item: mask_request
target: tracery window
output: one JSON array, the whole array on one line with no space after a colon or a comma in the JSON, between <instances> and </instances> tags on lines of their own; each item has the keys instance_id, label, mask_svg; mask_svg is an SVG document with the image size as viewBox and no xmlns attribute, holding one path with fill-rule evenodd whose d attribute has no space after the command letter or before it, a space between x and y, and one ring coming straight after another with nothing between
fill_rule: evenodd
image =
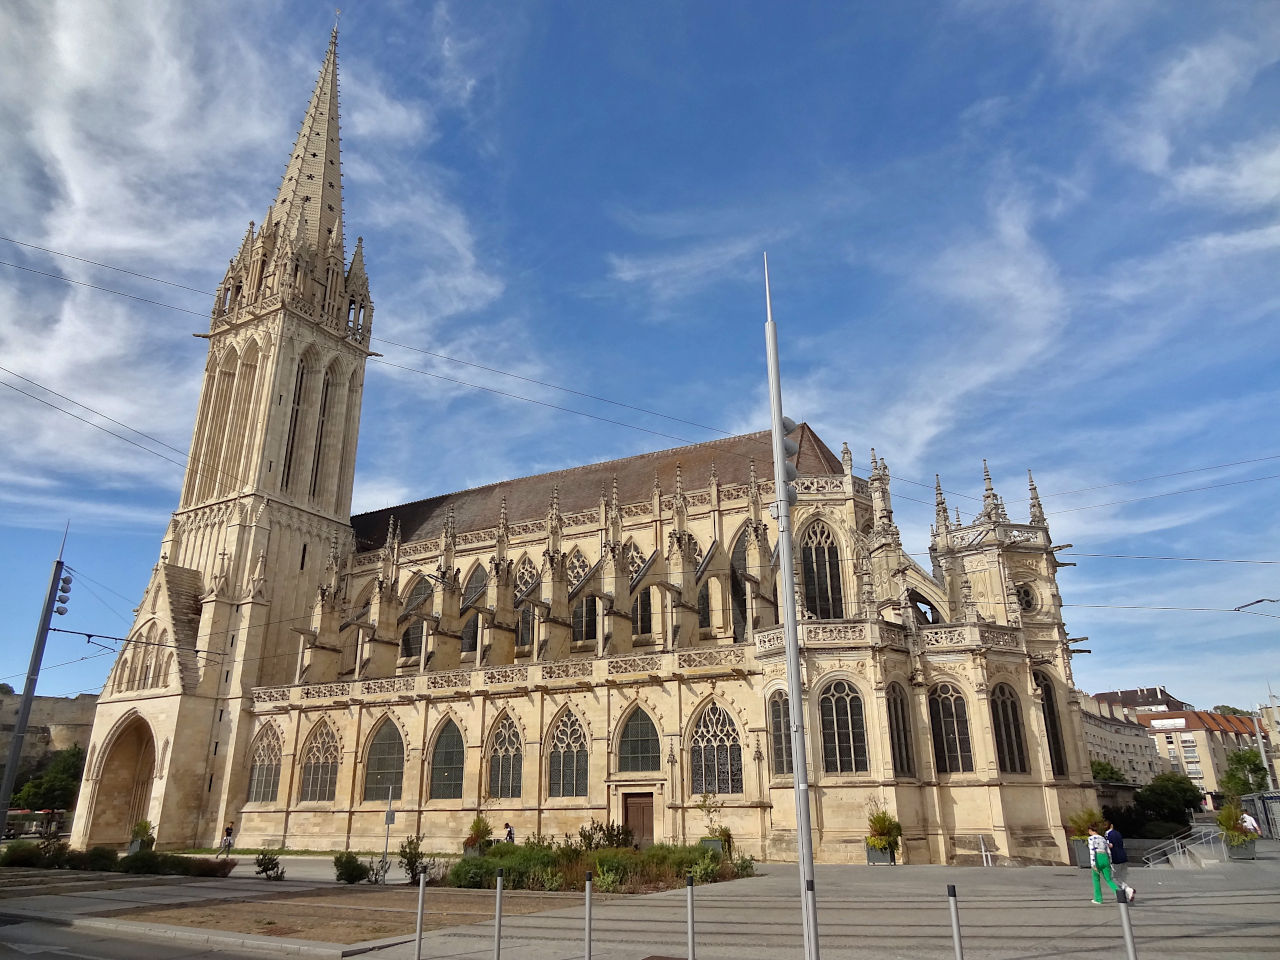
<instances>
[{"instance_id":1,"label":"tracery window","mask_svg":"<svg viewBox=\"0 0 1280 960\"><path fill-rule=\"evenodd\" d=\"M1041 694L1041 702L1053 774L1057 777L1067 776L1066 757L1059 712L1057 706L1054 685L1048 675L1041 671L1033 671L1033 678Z\"/></svg>"},{"instance_id":2,"label":"tracery window","mask_svg":"<svg viewBox=\"0 0 1280 960\"><path fill-rule=\"evenodd\" d=\"M1030 583L1021 583L1016 585L1015 590L1020 610L1025 613L1034 612L1038 605L1038 597L1035 589Z\"/></svg>"},{"instance_id":3,"label":"tracery window","mask_svg":"<svg viewBox=\"0 0 1280 960\"><path fill-rule=\"evenodd\" d=\"M598 602L595 596L581 597L575 604L572 613L572 638L575 643L595 642L598 637Z\"/></svg>"},{"instance_id":4,"label":"tracery window","mask_svg":"<svg viewBox=\"0 0 1280 960\"><path fill-rule=\"evenodd\" d=\"M299 802L322 801L334 801L340 753L337 737L327 722L321 721L309 738L303 752L303 761Z\"/></svg>"},{"instance_id":5,"label":"tracery window","mask_svg":"<svg viewBox=\"0 0 1280 960\"><path fill-rule=\"evenodd\" d=\"M999 771L1007 773L1026 773L1028 768L1019 701L1016 694L1007 683L995 684L990 696L993 736L995 741Z\"/></svg>"},{"instance_id":6,"label":"tracery window","mask_svg":"<svg viewBox=\"0 0 1280 960\"><path fill-rule=\"evenodd\" d=\"M463 593L461 607L465 609L470 604L481 598L487 585L487 575L483 566L477 566L468 578Z\"/></svg>"},{"instance_id":7,"label":"tracery window","mask_svg":"<svg viewBox=\"0 0 1280 960\"><path fill-rule=\"evenodd\" d=\"M461 651L464 653L477 651L479 628L479 614L473 614L465 623L461 632Z\"/></svg>"},{"instance_id":8,"label":"tracery window","mask_svg":"<svg viewBox=\"0 0 1280 960\"><path fill-rule=\"evenodd\" d=\"M888 715L892 763L895 777L916 777L912 745L909 703L905 689L898 682L890 682L886 689L886 704Z\"/></svg>"},{"instance_id":9,"label":"tracery window","mask_svg":"<svg viewBox=\"0 0 1280 960\"><path fill-rule=\"evenodd\" d=\"M588 742L580 721L572 712L566 712L557 723L551 738L548 767L549 797L587 796L588 791Z\"/></svg>"},{"instance_id":10,"label":"tracery window","mask_svg":"<svg viewBox=\"0 0 1280 960\"><path fill-rule=\"evenodd\" d=\"M639 636L649 635L653 633L653 606L652 593L654 588L643 588L633 601L632 610L632 631L634 635Z\"/></svg>"},{"instance_id":11,"label":"tracery window","mask_svg":"<svg viewBox=\"0 0 1280 960\"><path fill-rule=\"evenodd\" d=\"M523 647L532 645L535 631L536 615L535 611L531 604L526 604L520 608L518 615L516 645Z\"/></svg>"},{"instance_id":12,"label":"tracery window","mask_svg":"<svg viewBox=\"0 0 1280 960\"><path fill-rule=\"evenodd\" d=\"M540 579L539 572L527 555L521 561L516 571L515 578L515 590L517 597L522 596Z\"/></svg>"},{"instance_id":13,"label":"tracery window","mask_svg":"<svg viewBox=\"0 0 1280 960\"><path fill-rule=\"evenodd\" d=\"M691 794L742 794L743 782L740 737L736 726L727 712L717 704L711 704L704 710L697 723L690 746Z\"/></svg>"},{"instance_id":14,"label":"tracery window","mask_svg":"<svg viewBox=\"0 0 1280 960\"><path fill-rule=\"evenodd\" d=\"M429 799L460 799L463 795L463 777L465 754L464 742L458 726L450 719L445 721L437 737L432 754Z\"/></svg>"},{"instance_id":15,"label":"tracery window","mask_svg":"<svg viewBox=\"0 0 1280 960\"><path fill-rule=\"evenodd\" d=\"M581 551L576 548L566 565L566 573L570 590L574 589L585 577L590 569L591 565Z\"/></svg>"},{"instance_id":16,"label":"tracery window","mask_svg":"<svg viewBox=\"0 0 1280 960\"><path fill-rule=\"evenodd\" d=\"M329 404L331 385L330 371L326 370L322 378L321 390L317 415L317 420L310 481L309 486L309 496L315 497L321 477L321 464L324 447L326 422L329 412Z\"/></svg>"},{"instance_id":17,"label":"tracery window","mask_svg":"<svg viewBox=\"0 0 1280 960\"><path fill-rule=\"evenodd\" d=\"M364 787L364 800L371 801L399 800L401 796L404 764L404 745L397 726L389 720L381 723L371 739L366 755Z\"/></svg>"},{"instance_id":18,"label":"tracery window","mask_svg":"<svg viewBox=\"0 0 1280 960\"><path fill-rule=\"evenodd\" d=\"M252 751L247 801L251 803L258 802L274 802L277 798L281 768L282 750L279 735L274 725L267 725L257 738Z\"/></svg>"},{"instance_id":19,"label":"tracery window","mask_svg":"<svg viewBox=\"0 0 1280 960\"><path fill-rule=\"evenodd\" d=\"M510 716L503 716L491 740L489 756L489 797L494 798L517 798L521 796L522 745L519 731Z\"/></svg>"},{"instance_id":20,"label":"tracery window","mask_svg":"<svg viewBox=\"0 0 1280 960\"><path fill-rule=\"evenodd\" d=\"M404 657L418 657L421 653L424 634L424 622L416 618L402 633L400 655ZM432 595L432 587L430 581L423 577L414 584L406 598L404 609L404 616L409 616L421 611L427 604Z\"/></svg>"},{"instance_id":21,"label":"tracery window","mask_svg":"<svg viewBox=\"0 0 1280 960\"><path fill-rule=\"evenodd\" d=\"M835 680L825 688L819 700L823 750L824 771L828 773L844 773L865 772L869 769L862 699L852 684L844 680Z\"/></svg>"},{"instance_id":22,"label":"tracery window","mask_svg":"<svg viewBox=\"0 0 1280 960\"><path fill-rule=\"evenodd\" d=\"M647 559L641 550L635 542L631 540L628 544L625 555L627 567L631 578L634 579L643 567Z\"/></svg>"},{"instance_id":23,"label":"tracery window","mask_svg":"<svg viewBox=\"0 0 1280 960\"><path fill-rule=\"evenodd\" d=\"M710 582L709 580L702 584L698 592L697 602L698 610L698 624L700 629L710 629L712 625Z\"/></svg>"},{"instance_id":24,"label":"tracery window","mask_svg":"<svg viewBox=\"0 0 1280 960\"><path fill-rule=\"evenodd\" d=\"M816 619L838 619L843 617L843 608L839 549L835 536L827 524L819 521L812 524L806 531L801 546L802 573L805 608Z\"/></svg>"},{"instance_id":25,"label":"tracery window","mask_svg":"<svg viewBox=\"0 0 1280 960\"><path fill-rule=\"evenodd\" d=\"M637 708L631 714L622 730L618 747L618 771L623 772L649 772L661 770L661 752L658 732L650 716L643 709Z\"/></svg>"},{"instance_id":26,"label":"tracery window","mask_svg":"<svg viewBox=\"0 0 1280 960\"><path fill-rule=\"evenodd\" d=\"M747 583L745 579L747 568L746 554L747 550L747 537L744 533L738 537L731 555L730 572L730 593L733 637L735 642L744 642L746 638L747 606Z\"/></svg>"},{"instance_id":27,"label":"tracery window","mask_svg":"<svg viewBox=\"0 0 1280 960\"><path fill-rule=\"evenodd\" d=\"M973 765L966 706L963 694L951 683L940 683L929 694L930 719L936 769L939 773L973 772Z\"/></svg>"},{"instance_id":28,"label":"tracery window","mask_svg":"<svg viewBox=\"0 0 1280 960\"><path fill-rule=\"evenodd\" d=\"M769 699L769 717L770 727L769 732L771 749L772 771L774 776L788 776L794 773L790 725L789 702L788 695L779 689Z\"/></svg>"},{"instance_id":29,"label":"tracery window","mask_svg":"<svg viewBox=\"0 0 1280 960\"><path fill-rule=\"evenodd\" d=\"M286 446L281 468L281 489L288 492L296 453L297 433L301 411L307 366L305 359L299 359L296 369L294 389L286 440Z\"/></svg>"}]
</instances>

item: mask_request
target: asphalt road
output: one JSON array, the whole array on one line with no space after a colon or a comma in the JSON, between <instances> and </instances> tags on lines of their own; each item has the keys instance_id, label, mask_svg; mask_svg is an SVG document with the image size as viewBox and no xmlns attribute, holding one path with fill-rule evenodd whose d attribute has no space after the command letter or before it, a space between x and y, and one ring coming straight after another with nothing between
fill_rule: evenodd
<instances>
[{"instance_id":1,"label":"asphalt road","mask_svg":"<svg viewBox=\"0 0 1280 960\"><path fill-rule=\"evenodd\" d=\"M0 958L28 960L144 960L253 960L262 960L263 954L215 950L207 947L156 940L138 940L115 935L38 922L14 923L0 919Z\"/></svg>"}]
</instances>

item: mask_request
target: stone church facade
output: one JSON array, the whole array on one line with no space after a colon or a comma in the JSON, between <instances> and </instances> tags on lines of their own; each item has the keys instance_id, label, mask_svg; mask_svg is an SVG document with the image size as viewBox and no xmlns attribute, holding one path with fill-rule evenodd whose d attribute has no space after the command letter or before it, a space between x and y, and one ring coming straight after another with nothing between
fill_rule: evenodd
<instances>
[{"instance_id":1,"label":"stone church facade","mask_svg":"<svg viewBox=\"0 0 1280 960\"><path fill-rule=\"evenodd\" d=\"M494 484L353 517L350 509L361 398L373 311L360 241L348 261L343 237L335 33L277 196L260 227L252 224L218 291L187 478L131 632L98 702L72 842L124 844L136 820L152 821L160 847L209 846L234 821L239 845L308 849L379 848L388 806L397 813L393 837L422 833L427 849L456 850L477 811L523 835L573 832L593 818L626 823L640 841L695 841L705 833L708 800L743 852L774 859L795 856L795 818L777 577L772 450L767 431ZM950 862L982 847L1010 856L1065 861L1065 818L1094 800L1055 573L1059 566L1033 482L1028 522L1010 520L988 474L981 512L967 522L949 512L940 489L927 569L905 552L893 517L888 466L873 455L866 480L801 423L794 521L800 634L816 857L827 862L862 862L869 804L883 804L901 819L909 862Z\"/></svg>"}]
</instances>

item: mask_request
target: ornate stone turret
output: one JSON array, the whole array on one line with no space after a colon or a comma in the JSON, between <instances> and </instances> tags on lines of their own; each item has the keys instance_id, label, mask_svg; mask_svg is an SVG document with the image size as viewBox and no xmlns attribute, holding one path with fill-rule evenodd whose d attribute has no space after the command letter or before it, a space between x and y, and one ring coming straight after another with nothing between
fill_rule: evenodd
<instances>
[{"instance_id":1,"label":"ornate stone turret","mask_svg":"<svg viewBox=\"0 0 1280 960\"><path fill-rule=\"evenodd\" d=\"M1047 525L1047 520L1040 499L1035 481L1030 470L1028 470L1028 475L1030 506L1030 523L1036 525Z\"/></svg>"}]
</instances>

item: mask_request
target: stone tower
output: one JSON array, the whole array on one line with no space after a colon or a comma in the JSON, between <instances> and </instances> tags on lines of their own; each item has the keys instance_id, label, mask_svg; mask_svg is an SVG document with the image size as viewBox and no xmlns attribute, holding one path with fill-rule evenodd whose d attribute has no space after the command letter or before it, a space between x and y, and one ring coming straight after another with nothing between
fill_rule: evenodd
<instances>
[{"instance_id":1,"label":"stone tower","mask_svg":"<svg viewBox=\"0 0 1280 960\"><path fill-rule=\"evenodd\" d=\"M181 497L127 642L108 679L97 711L74 833L77 845L122 842L139 819L153 822L161 846L211 844L229 813L227 797L245 786L223 771L241 770L251 687L293 681L301 635L306 635L316 595L352 546L350 509L362 391L373 310L359 239L348 263L343 238L336 27L277 194L259 227L251 224L218 289L208 334L209 352Z\"/></svg>"}]
</instances>

